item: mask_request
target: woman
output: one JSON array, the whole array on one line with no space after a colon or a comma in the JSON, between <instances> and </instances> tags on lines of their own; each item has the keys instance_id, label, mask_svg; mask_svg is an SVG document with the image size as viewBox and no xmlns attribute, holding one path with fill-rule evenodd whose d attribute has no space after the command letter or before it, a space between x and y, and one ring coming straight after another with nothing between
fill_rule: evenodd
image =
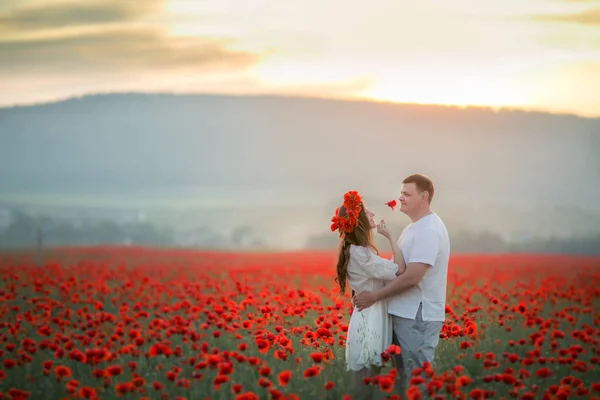
<instances>
[{"instance_id":1,"label":"woman","mask_svg":"<svg viewBox=\"0 0 600 400\"><path fill-rule=\"evenodd\" d=\"M332 221L331 231L339 230L341 241L337 266L337 279L341 295L345 294L347 282L353 292L375 291L405 271L406 266L400 250L383 220L377 226L374 221L374 214L365 207L357 191L349 191L344 196L344 204L337 209ZM347 369L353 371L355 376L356 398L368 398L371 394L370 386L361 385L363 378L377 374L382 364L381 354L391 345L393 332L391 318L387 312L387 305L385 301L381 301L360 312L354 307L348 328L345 354ZM392 261L382 258L373 242L371 232L376 226L378 232L388 239L394 256Z\"/></svg>"}]
</instances>

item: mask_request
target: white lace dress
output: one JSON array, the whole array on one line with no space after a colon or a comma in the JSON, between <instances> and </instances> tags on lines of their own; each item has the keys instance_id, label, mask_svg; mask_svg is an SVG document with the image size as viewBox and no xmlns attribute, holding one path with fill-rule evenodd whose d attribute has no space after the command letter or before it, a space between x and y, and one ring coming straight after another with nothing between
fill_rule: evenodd
<instances>
[{"instance_id":1,"label":"white lace dress","mask_svg":"<svg viewBox=\"0 0 600 400\"><path fill-rule=\"evenodd\" d=\"M391 318L387 311L387 302L383 300L375 303L361 312L355 307L350 320L348 328L345 353L347 369L355 371L374 365L378 367L382 365L381 355L392 343L393 328ZM373 250L360 246L351 245L347 279L349 285L357 294L364 291L376 291L395 278L398 267L393 261L378 256Z\"/></svg>"}]
</instances>

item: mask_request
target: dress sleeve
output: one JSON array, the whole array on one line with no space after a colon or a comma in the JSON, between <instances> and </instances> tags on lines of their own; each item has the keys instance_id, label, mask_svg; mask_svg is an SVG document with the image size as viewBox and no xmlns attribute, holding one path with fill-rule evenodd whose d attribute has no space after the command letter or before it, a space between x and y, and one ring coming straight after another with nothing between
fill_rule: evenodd
<instances>
[{"instance_id":1,"label":"dress sleeve","mask_svg":"<svg viewBox=\"0 0 600 400\"><path fill-rule=\"evenodd\" d=\"M366 248L361 246L353 246L353 252L358 265L363 273L370 278L375 279L388 280L392 280L396 278L396 273L398 270L398 265L391 260L383 258L378 255L371 252Z\"/></svg>"}]
</instances>

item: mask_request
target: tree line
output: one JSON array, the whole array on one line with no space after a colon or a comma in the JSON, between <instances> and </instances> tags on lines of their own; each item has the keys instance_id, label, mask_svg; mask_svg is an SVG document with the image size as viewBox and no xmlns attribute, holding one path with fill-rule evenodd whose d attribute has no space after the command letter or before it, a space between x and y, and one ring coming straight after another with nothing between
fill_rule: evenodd
<instances>
[{"instance_id":1,"label":"tree line","mask_svg":"<svg viewBox=\"0 0 600 400\"><path fill-rule=\"evenodd\" d=\"M122 222L106 219L95 222L77 223L72 221L44 216L35 216L19 211L13 211L9 223L0 232L0 247L6 248L25 247L36 247L40 241L43 246L66 246L114 244L174 247L235 248L269 249L258 233L251 227L243 226L233 230L229 235L218 234L200 228L191 236L185 233L178 232L171 228L154 224L148 221L134 221ZM452 253L552 253L575 254L600 254L600 234L578 237L559 238L547 237L531 237L526 240L513 241L504 239L499 233L488 231L473 232L449 229ZM338 242L337 233L316 234L308 237L305 244L305 249L317 249L321 250L336 249ZM375 234L375 242L380 249L386 250L388 245L379 235ZM393 230L397 235L401 232L402 226L394 226Z\"/></svg>"}]
</instances>

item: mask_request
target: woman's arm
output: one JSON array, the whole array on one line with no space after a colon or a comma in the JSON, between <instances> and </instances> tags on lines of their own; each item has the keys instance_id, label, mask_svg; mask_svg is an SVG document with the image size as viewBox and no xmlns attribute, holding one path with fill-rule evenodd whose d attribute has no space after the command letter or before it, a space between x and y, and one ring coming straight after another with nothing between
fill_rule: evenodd
<instances>
[{"instance_id":1,"label":"woman's arm","mask_svg":"<svg viewBox=\"0 0 600 400\"><path fill-rule=\"evenodd\" d=\"M398 265L398 271L396 272L396 276L400 275L406 271L406 264L401 251L396 241L392 240L391 236L387 237L391 247L393 254L393 259L395 264Z\"/></svg>"},{"instance_id":2,"label":"woman's arm","mask_svg":"<svg viewBox=\"0 0 600 400\"><path fill-rule=\"evenodd\" d=\"M397 242L393 240L393 236L389 229L386 227L385 223L382 219L381 222L377 226L377 232L387 238L390 244L391 249L393 253L393 259L394 263L398 266L398 271L396 272L396 276L400 275L406 271L406 264L404 259L400 248Z\"/></svg>"}]
</instances>

